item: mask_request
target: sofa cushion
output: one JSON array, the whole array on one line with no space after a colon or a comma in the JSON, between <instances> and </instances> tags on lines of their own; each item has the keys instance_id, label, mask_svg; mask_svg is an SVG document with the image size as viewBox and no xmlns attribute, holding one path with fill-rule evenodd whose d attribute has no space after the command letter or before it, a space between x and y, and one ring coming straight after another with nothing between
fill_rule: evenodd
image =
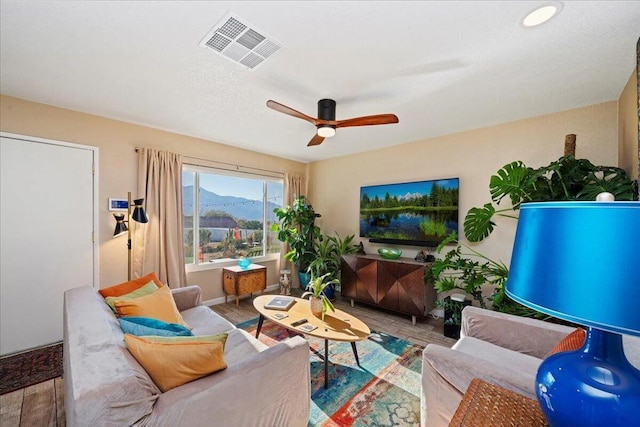
<instances>
[{"instance_id":1,"label":"sofa cushion","mask_svg":"<svg viewBox=\"0 0 640 427\"><path fill-rule=\"evenodd\" d=\"M103 298L120 296L131 292L147 284L149 281L153 281L159 289L163 285L154 273L150 273L145 276L122 283L117 285L102 289L98 291Z\"/></svg>"},{"instance_id":2,"label":"sofa cushion","mask_svg":"<svg viewBox=\"0 0 640 427\"><path fill-rule=\"evenodd\" d=\"M177 323L191 329L190 325L185 322L177 308L168 286L164 285L152 294L129 300L116 300L114 304L118 315L122 317L130 316L149 317L161 320L170 323Z\"/></svg>"},{"instance_id":3,"label":"sofa cushion","mask_svg":"<svg viewBox=\"0 0 640 427\"><path fill-rule=\"evenodd\" d=\"M542 360L537 358L514 351L471 337L463 337L452 346L453 349L497 364L505 368L518 371L535 376L538 368Z\"/></svg>"},{"instance_id":4,"label":"sofa cushion","mask_svg":"<svg viewBox=\"0 0 640 427\"><path fill-rule=\"evenodd\" d=\"M570 333L557 343L551 351L547 355L547 357L559 352L573 351L578 349L582 347L586 338L586 334L584 329L580 328L576 328L575 330Z\"/></svg>"},{"instance_id":5,"label":"sofa cushion","mask_svg":"<svg viewBox=\"0 0 640 427\"><path fill-rule=\"evenodd\" d=\"M105 298L105 302L110 306L114 313L117 313L115 306L115 300L128 300L140 297L151 294L158 290L157 285L153 281L149 281L147 284L129 293L115 297L111 296Z\"/></svg>"},{"instance_id":6,"label":"sofa cushion","mask_svg":"<svg viewBox=\"0 0 640 427\"><path fill-rule=\"evenodd\" d=\"M198 306L182 311L181 314L184 321L192 327L192 333L195 335L209 335L229 331L235 329L234 325L214 312L208 306Z\"/></svg>"},{"instance_id":7,"label":"sofa cushion","mask_svg":"<svg viewBox=\"0 0 640 427\"><path fill-rule=\"evenodd\" d=\"M231 366L268 348L268 346L259 341L252 335L243 330L235 328L235 326L221 316L212 311L209 307L203 306L199 306L181 312L184 320L193 326L192 333L196 336L218 334L224 332L228 333L228 337L225 349L225 361Z\"/></svg>"},{"instance_id":8,"label":"sofa cushion","mask_svg":"<svg viewBox=\"0 0 640 427\"><path fill-rule=\"evenodd\" d=\"M213 337L173 337L169 340L155 337L137 337L126 333L124 338L129 350L150 376L159 389L164 392L189 382L226 368L224 357L223 340L226 340L226 333Z\"/></svg>"},{"instance_id":9,"label":"sofa cushion","mask_svg":"<svg viewBox=\"0 0 640 427\"><path fill-rule=\"evenodd\" d=\"M144 317L125 317L119 319L119 323L124 333L126 333L137 336L193 336L192 332L184 326L176 323L168 323L156 319Z\"/></svg>"}]
</instances>

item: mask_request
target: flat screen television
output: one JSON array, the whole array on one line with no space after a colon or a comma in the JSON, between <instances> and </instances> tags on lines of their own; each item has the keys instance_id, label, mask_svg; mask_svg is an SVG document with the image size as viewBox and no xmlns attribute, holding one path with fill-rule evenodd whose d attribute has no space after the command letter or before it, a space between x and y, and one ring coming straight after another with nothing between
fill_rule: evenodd
<instances>
[{"instance_id":1,"label":"flat screen television","mask_svg":"<svg viewBox=\"0 0 640 427\"><path fill-rule=\"evenodd\" d=\"M443 179L367 186L361 186L360 197L360 237L369 238L369 242L431 247L436 246L453 231L458 232L459 178Z\"/></svg>"}]
</instances>

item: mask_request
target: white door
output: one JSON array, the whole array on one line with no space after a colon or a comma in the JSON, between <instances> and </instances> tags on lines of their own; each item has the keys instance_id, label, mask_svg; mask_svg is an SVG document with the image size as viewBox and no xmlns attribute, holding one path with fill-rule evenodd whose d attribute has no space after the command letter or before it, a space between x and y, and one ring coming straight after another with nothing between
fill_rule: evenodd
<instances>
[{"instance_id":1,"label":"white door","mask_svg":"<svg viewBox=\"0 0 640 427\"><path fill-rule=\"evenodd\" d=\"M97 163L98 148L3 133L1 137L0 171L0 356L62 341L63 294L65 290L82 285L96 286L97 248L94 238L97 210L96 204L97 180L94 174L94 167Z\"/></svg>"}]
</instances>

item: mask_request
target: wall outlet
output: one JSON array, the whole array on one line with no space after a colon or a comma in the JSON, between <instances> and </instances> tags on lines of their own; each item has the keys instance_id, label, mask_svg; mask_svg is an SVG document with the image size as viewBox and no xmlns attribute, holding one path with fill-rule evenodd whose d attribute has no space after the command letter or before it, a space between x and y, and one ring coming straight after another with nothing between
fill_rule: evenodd
<instances>
[{"instance_id":1,"label":"wall outlet","mask_svg":"<svg viewBox=\"0 0 640 427\"><path fill-rule=\"evenodd\" d=\"M433 318L438 319L444 317L444 309L440 308L435 308L437 309L433 309L430 313L431 314Z\"/></svg>"}]
</instances>

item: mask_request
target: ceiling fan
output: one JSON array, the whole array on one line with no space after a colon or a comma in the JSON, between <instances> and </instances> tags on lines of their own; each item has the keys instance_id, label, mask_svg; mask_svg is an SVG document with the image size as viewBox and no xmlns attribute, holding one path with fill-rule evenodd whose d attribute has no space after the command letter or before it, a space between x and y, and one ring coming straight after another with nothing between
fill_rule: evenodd
<instances>
[{"instance_id":1,"label":"ceiling fan","mask_svg":"<svg viewBox=\"0 0 640 427\"><path fill-rule=\"evenodd\" d=\"M335 128L359 126L389 124L398 123L399 121L397 116L393 114L383 114L360 117L342 120L335 120L336 102L331 99L322 99L318 101L318 118L311 117L289 107L272 100L267 101L266 106L282 113L308 121L316 126L317 132L309 142L307 146L313 146L321 144L325 138L335 136Z\"/></svg>"}]
</instances>

